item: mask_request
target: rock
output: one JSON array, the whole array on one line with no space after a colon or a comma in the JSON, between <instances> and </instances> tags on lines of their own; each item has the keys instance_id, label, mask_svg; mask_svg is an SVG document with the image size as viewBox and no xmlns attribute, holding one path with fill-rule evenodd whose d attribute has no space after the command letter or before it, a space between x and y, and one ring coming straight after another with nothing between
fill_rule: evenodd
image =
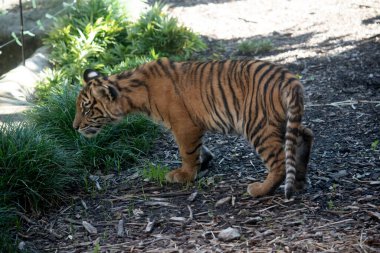
<instances>
[{"instance_id":1,"label":"rock","mask_svg":"<svg viewBox=\"0 0 380 253\"><path fill-rule=\"evenodd\" d=\"M231 197L229 196L224 198L223 198L217 201L215 205L215 207L218 207L225 204L231 200Z\"/></svg>"},{"instance_id":2,"label":"rock","mask_svg":"<svg viewBox=\"0 0 380 253\"><path fill-rule=\"evenodd\" d=\"M25 245L27 244L23 241L21 241L18 245L18 249L22 251L25 250Z\"/></svg>"},{"instance_id":3,"label":"rock","mask_svg":"<svg viewBox=\"0 0 380 253\"><path fill-rule=\"evenodd\" d=\"M86 221L82 221L82 224L87 231L91 234L97 234L97 229L92 225Z\"/></svg>"},{"instance_id":4,"label":"rock","mask_svg":"<svg viewBox=\"0 0 380 253\"><path fill-rule=\"evenodd\" d=\"M262 234L264 236L268 236L274 234L274 231L269 229L269 230L264 231Z\"/></svg>"},{"instance_id":5,"label":"rock","mask_svg":"<svg viewBox=\"0 0 380 253\"><path fill-rule=\"evenodd\" d=\"M154 219L151 221L148 217L147 222L148 222L146 226L145 231L146 233L150 233L152 232L154 227L156 223L155 219Z\"/></svg>"},{"instance_id":6,"label":"rock","mask_svg":"<svg viewBox=\"0 0 380 253\"><path fill-rule=\"evenodd\" d=\"M190 202L193 202L197 196L198 195L198 191L194 191L188 198L187 200Z\"/></svg>"},{"instance_id":7,"label":"rock","mask_svg":"<svg viewBox=\"0 0 380 253\"><path fill-rule=\"evenodd\" d=\"M229 227L230 228L225 229L220 231L218 235L218 239L222 241L230 241L235 239L239 239L241 235L238 229Z\"/></svg>"},{"instance_id":8,"label":"rock","mask_svg":"<svg viewBox=\"0 0 380 253\"><path fill-rule=\"evenodd\" d=\"M172 217L168 220L172 221L179 222L185 222L187 219L183 217Z\"/></svg>"},{"instance_id":9,"label":"rock","mask_svg":"<svg viewBox=\"0 0 380 253\"><path fill-rule=\"evenodd\" d=\"M124 222L122 218L121 220L119 220L117 228L117 236L119 237L123 237L124 235Z\"/></svg>"},{"instance_id":10,"label":"rock","mask_svg":"<svg viewBox=\"0 0 380 253\"><path fill-rule=\"evenodd\" d=\"M346 177L348 174L349 173L345 170L341 170L336 173L332 173L331 176L333 179L337 181L341 178Z\"/></svg>"}]
</instances>

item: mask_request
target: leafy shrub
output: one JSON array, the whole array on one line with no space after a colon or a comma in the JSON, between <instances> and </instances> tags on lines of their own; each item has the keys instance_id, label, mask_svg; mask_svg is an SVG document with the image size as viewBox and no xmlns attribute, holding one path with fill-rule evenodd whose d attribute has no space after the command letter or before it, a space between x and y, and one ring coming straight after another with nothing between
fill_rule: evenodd
<instances>
[{"instance_id":1,"label":"leafy shrub","mask_svg":"<svg viewBox=\"0 0 380 253\"><path fill-rule=\"evenodd\" d=\"M69 82L78 82L85 68L101 69L106 66L112 66L117 64L125 59L125 48L128 43L126 40L129 23L126 14L118 1L112 0L78 0L70 11L63 16L59 18L54 27L43 42L51 47L51 58L55 68L65 75L69 80Z\"/></svg>"},{"instance_id":2,"label":"leafy shrub","mask_svg":"<svg viewBox=\"0 0 380 253\"><path fill-rule=\"evenodd\" d=\"M176 59L187 59L193 53L204 49L205 45L199 37L184 26L180 26L175 18L170 18L163 10L163 4L155 4L152 8L142 15L136 23L129 21L126 13L117 1L108 0L104 1L98 0L79 0L73 6L73 10L61 18L44 42L52 48L51 56L56 69L68 77L69 82L79 82L84 69L89 68L100 70L107 68L113 73L112 68L123 62L139 59L146 59L142 63L160 57L170 57ZM37 92L45 90L38 87ZM58 85L53 81L50 86ZM47 94L36 93L38 96ZM47 87L45 82L41 87Z\"/></svg>"},{"instance_id":3,"label":"leafy shrub","mask_svg":"<svg viewBox=\"0 0 380 253\"><path fill-rule=\"evenodd\" d=\"M163 5L156 3L144 16L143 14L136 23L131 25L128 34L128 40L132 44L129 46L130 54L137 55L145 55L148 53L157 54L161 57L173 57L177 59L189 58L193 52L201 50L205 48L205 45L198 36L191 32L191 30L183 26L179 26L177 19L170 17L163 12Z\"/></svg>"}]
</instances>

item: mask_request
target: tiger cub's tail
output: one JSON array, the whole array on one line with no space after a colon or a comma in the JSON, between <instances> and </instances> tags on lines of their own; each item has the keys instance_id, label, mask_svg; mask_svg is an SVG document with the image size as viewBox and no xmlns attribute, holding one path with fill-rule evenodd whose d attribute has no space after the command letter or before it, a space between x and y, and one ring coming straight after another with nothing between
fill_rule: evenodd
<instances>
[{"instance_id":1,"label":"tiger cub's tail","mask_svg":"<svg viewBox=\"0 0 380 253\"><path fill-rule=\"evenodd\" d=\"M290 199L294 192L296 176L296 156L297 138L299 134L299 129L301 125L301 122L304 109L303 88L301 83L297 80L294 80L288 85L285 97L287 112L287 118L285 138L285 166L286 170L285 187L285 195L286 199Z\"/></svg>"}]
</instances>

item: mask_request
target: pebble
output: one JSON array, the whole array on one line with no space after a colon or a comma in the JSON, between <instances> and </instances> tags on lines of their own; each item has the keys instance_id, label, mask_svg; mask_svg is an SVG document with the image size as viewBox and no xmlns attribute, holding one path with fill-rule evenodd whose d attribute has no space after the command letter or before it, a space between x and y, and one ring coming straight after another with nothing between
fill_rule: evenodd
<instances>
[{"instance_id":1,"label":"pebble","mask_svg":"<svg viewBox=\"0 0 380 253\"><path fill-rule=\"evenodd\" d=\"M220 231L218 235L218 239L222 241L229 241L240 238L241 235L238 229L230 227L226 229Z\"/></svg>"},{"instance_id":2,"label":"pebble","mask_svg":"<svg viewBox=\"0 0 380 253\"><path fill-rule=\"evenodd\" d=\"M18 249L22 251L25 250L26 243L23 241L21 241L18 245Z\"/></svg>"},{"instance_id":3,"label":"pebble","mask_svg":"<svg viewBox=\"0 0 380 253\"><path fill-rule=\"evenodd\" d=\"M92 225L86 221L82 221L82 224L87 231L91 234L97 234L97 229Z\"/></svg>"},{"instance_id":4,"label":"pebble","mask_svg":"<svg viewBox=\"0 0 380 253\"><path fill-rule=\"evenodd\" d=\"M222 205L226 204L226 203L231 201L231 196L227 196L229 197L225 197L221 199L216 202L215 207L218 207Z\"/></svg>"},{"instance_id":5,"label":"pebble","mask_svg":"<svg viewBox=\"0 0 380 253\"><path fill-rule=\"evenodd\" d=\"M121 220L119 220L117 228L117 236L120 237L124 237L124 222L122 218Z\"/></svg>"},{"instance_id":6,"label":"pebble","mask_svg":"<svg viewBox=\"0 0 380 253\"><path fill-rule=\"evenodd\" d=\"M268 236L274 234L274 231L272 230L267 230L263 232L262 235L264 236Z\"/></svg>"}]
</instances>

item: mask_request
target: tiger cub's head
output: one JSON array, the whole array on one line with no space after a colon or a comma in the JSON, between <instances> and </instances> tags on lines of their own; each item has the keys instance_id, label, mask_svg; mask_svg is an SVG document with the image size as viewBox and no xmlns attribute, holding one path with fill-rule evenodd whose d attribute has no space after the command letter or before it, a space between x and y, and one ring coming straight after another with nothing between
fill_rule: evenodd
<instances>
[{"instance_id":1,"label":"tiger cub's head","mask_svg":"<svg viewBox=\"0 0 380 253\"><path fill-rule=\"evenodd\" d=\"M85 85L78 95L76 102L76 115L73 124L73 128L79 131L83 135L87 137L92 137L99 133L102 127L111 122L117 121L121 119L123 115L119 101L119 91L116 86L109 82L107 77L105 77L93 70L86 70L84 73L84 77Z\"/></svg>"}]
</instances>

